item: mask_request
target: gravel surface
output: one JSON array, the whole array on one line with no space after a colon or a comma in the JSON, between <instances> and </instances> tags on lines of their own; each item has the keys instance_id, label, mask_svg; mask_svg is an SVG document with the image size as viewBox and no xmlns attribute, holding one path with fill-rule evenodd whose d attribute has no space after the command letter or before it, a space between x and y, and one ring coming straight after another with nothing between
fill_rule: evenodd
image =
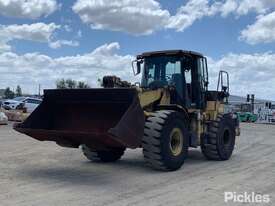
<instances>
[{"instance_id":1,"label":"gravel surface","mask_svg":"<svg viewBox=\"0 0 275 206\"><path fill-rule=\"evenodd\" d=\"M242 193L246 191L262 194L269 194L271 198L271 203L262 205L275 205L275 125L241 124L242 135L238 138L234 154L229 161L219 162L205 160L199 149L190 149L190 155L183 168L175 172L164 172L154 171L146 167L143 159L141 150L127 150L125 155L119 162L103 164L90 162L85 159L80 150L62 148L50 142L40 142L15 132L10 125L0 127L0 205L7 206L11 205L28 206L35 205L44 206L97 205L139 205L143 206L148 205L189 205L207 205L211 206L230 205L244 205L242 204L224 203L224 192L231 191Z\"/></svg>"}]
</instances>

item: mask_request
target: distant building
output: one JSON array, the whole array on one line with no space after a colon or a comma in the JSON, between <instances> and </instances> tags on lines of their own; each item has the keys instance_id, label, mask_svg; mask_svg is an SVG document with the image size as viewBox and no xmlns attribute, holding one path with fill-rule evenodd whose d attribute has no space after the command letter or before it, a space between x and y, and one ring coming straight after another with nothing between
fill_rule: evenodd
<instances>
[{"instance_id":1,"label":"distant building","mask_svg":"<svg viewBox=\"0 0 275 206\"><path fill-rule=\"evenodd\" d=\"M258 121L256 122L261 123L268 123L275 122L275 103L273 100L273 102L269 100L255 99L254 105L253 106L251 102L247 102L247 98L243 97L235 96L230 96L229 101L228 109L232 112L251 112L257 115Z\"/></svg>"}]
</instances>

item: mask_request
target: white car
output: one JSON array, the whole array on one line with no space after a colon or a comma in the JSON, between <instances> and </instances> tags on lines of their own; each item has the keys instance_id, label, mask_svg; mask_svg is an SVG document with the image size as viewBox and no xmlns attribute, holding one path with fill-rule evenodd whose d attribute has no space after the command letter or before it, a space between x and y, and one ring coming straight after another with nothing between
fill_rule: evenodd
<instances>
[{"instance_id":1,"label":"white car","mask_svg":"<svg viewBox=\"0 0 275 206\"><path fill-rule=\"evenodd\" d=\"M21 109L26 108L29 113L33 112L42 101L41 99L29 97L16 97L16 98L9 100L4 101L2 107L8 110Z\"/></svg>"}]
</instances>

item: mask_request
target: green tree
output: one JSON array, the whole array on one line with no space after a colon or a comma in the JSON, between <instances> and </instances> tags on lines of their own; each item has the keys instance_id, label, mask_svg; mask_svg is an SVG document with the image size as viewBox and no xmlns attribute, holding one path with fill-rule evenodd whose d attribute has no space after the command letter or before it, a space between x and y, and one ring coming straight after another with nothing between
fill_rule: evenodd
<instances>
[{"instance_id":1,"label":"green tree","mask_svg":"<svg viewBox=\"0 0 275 206\"><path fill-rule=\"evenodd\" d=\"M17 86L15 95L18 97L22 96L22 90L20 86L18 84Z\"/></svg>"},{"instance_id":2,"label":"green tree","mask_svg":"<svg viewBox=\"0 0 275 206\"><path fill-rule=\"evenodd\" d=\"M13 99L15 95L14 92L9 88L11 87L7 87L4 92L4 97L7 99Z\"/></svg>"},{"instance_id":3,"label":"green tree","mask_svg":"<svg viewBox=\"0 0 275 206\"><path fill-rule=\"evenodd\" d=\"M75 88L83 89L90 88L90 86L84 82L80 81L76 81L71 79L61 79L56 81L56 88L59 89L77 89Z\"/></svg>"},{"instance_id":4,"label":"green tree","mask_svg":"<svg viewBox=\"0 0 275 206\"><path fill-rule=\"evenodd\" d=\"M66 89L66 83L65 79L59 79L61 80L57 80L56 83L56 88L59 89Z\"/></svg>"},{"instance_id":5,"label":"green tree","mask_svg":"<svg viewBox=\"0 0 275 206\"><path fill-rule=\"evenodd\" d=\"M66 85L68 89L73 89L77 88L77 82L71 79L67 79L66 81Z\"/></svg>"},{"instance_id":6,"label":"green tree","mask_svg":"<svg viewBox=\"0 0 275 206\"><path fill-rule=\"evenodd\" d=\"M80 81L79 80L77 87L77 88L82 89L86 89L90 88L89 85L84 82Z\"/></svg>"}]
</instances>

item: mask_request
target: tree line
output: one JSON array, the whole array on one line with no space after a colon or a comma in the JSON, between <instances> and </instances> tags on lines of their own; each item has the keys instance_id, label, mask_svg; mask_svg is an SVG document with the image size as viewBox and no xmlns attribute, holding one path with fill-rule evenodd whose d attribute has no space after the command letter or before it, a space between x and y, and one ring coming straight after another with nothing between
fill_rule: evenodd
<instances>
[{"instance_id":1,"label":"tree line","mask_svg":"<svg viewBox=\"0 0 275 206\"><path fill-rule=\"evenodd\" d=\"M76 81L72 79L60 79L56 81L56 89L87 89L91 87L86 83L82 81ZM4 91L4 98L7 99L14 99L12 98L23 96L22 89L20 85L17 85L16 90L14 91L9 87L7 87Z\"/></svg>"},{"instance_id":2,"label":"tree line","mask_svg":"<svg viewBox=\"0 0 275 206\"><path fill-rule=\"evenodd\" d=\"M13 99L14 97L18 97L22 96L22 90L20 86L21 85L17 85L15 92L10 89L10 87L7 87L4 91L4 98L9 99Z\"/></svg>"},{"instance_id":3,"label":"tree line","mask_svg":"<svg viewBox=\"0 0 275 206\"><path fill-rule=\"evenodd\" d=\"M56 81L56 88L59 89L87 89L91 87L86 83L82 81L77 81L70 79L60 79Z\"/></svg>"}]
</instances>

